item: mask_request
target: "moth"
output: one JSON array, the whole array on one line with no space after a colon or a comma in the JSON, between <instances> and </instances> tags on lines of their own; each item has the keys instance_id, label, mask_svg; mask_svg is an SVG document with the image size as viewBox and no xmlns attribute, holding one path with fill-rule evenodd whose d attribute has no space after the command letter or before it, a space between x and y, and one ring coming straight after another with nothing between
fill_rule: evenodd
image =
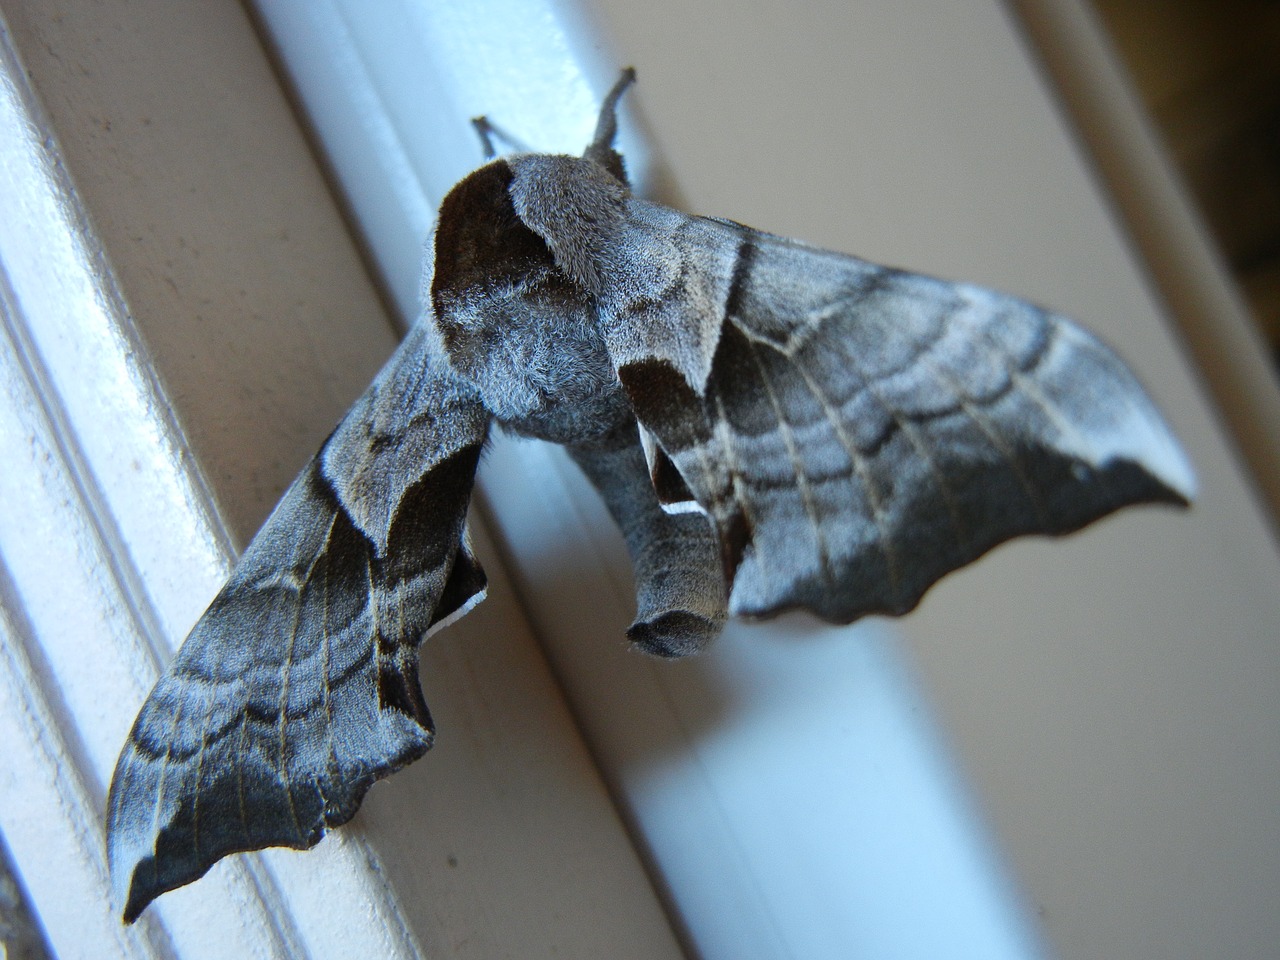
<instances>
[{"instance_id":1,"label":"moth","mask_svg":"<svg viewBox=\"0 0 1280 960\"><path fill-rule=\"evenodd\" d=\"M1127 367L1094 337L1054 313L997 292L894 270L757 231L729 220L691 216L632 195L615 145L617 104L635 75L627 69L603 102L594 138L581 157L524 153L490 161L457 184L442 202L427 264L424 315L276 507L143 705L117 764L108 800L108 854L118 902L130 922L158 895L196 879L225 854L277 845L303 849L352 817L372 783L418 758L432 745L433 727L416 672L419 643L483 599L486 579L466 540L465 517L478 461L491 426L564 445L599 490L623 533L634 564L638 612L626 635L637 648L663 658L690 655L714 640L730 614L759 618L801 607L832 623L910 611L937 579L1017 534L1071 532L1124 505L1148 501L1189 503L1195 481L1177 443Z\"/></svg>"}]
</instances>

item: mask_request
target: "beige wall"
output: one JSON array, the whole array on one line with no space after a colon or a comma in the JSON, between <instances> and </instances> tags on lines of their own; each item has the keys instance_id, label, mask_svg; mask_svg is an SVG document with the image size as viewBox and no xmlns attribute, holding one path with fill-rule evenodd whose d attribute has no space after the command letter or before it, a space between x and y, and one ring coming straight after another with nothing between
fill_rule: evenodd
<instances>
[{"instance_id":1,"label":"beige wall","mask_svg":"<svg viewBox=\"0 0 1280 960\"><path fill-rule=\"evenodd\" d=\"M1119 348L1162 402L1198 469L1203 493L1192 512L1132 511L1064 543L1024 543L1008 547L941 585L900 628L922 671L947 733L1060 957L1264 957L1280 939L1274 896L1280 877L1275 785L1280 772L1280 558L1211 399L1089 157L1008 10L1002 4L934 2L769 4L745 2L634 4L602 0L599 10L622 60L640 67L642 109L688 206L875 259L999 286L1051 305L1090 324Z\"/></svg>"}]
</instances>

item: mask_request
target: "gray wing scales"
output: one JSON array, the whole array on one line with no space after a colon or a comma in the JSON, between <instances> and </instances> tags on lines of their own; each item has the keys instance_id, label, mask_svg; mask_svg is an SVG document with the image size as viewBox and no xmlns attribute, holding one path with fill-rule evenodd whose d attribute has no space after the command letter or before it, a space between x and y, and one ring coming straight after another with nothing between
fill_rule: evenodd
<instances>
[{"instance_id":1,"label":"gray wing scales","mask_svg":"<svg viewBox=\"0 0 1280 960\"><path fill-rule=\"evenodd\" d=\"M720 291L720 333L705 381L689 378L679 344L655 350L652 326L642 346L620 321L627 307L609 312L604 334L635 412L716 526L734 614L762 616L801 606L832 622L847 622L869 613L901 614L914 607L931 584L1004 540L1026 533L1068 533L1126 504L1155 500L1185 503L1195 485L1181 451L1136 380L1111 351L1071 322L1013 297L871 265L726 223L701 220L682 241L719 245L718 262L705 249L687 262L716 265L705 279L686 265L681 283ZM627 319L643 326L643 306Z\"/></svg>"},{"instance_id":2,"label":"gray wing scales","mask_svg":"<svg viewBox=\"0 0 1280 960\"><path fill-rule=\"evenodd\" d=\"M477 461L487 430L487 414L430 349L421 323L285 495L144 704L116 767L109 800L108 850L116 897L130 921L156 896L198 877L225 854L274 846L305 848L316 844L326 828L350 820L371 784L420 756L431 746L433 730L417 677L417 647L425 631L471 607L484 593L484 575L463 542L465 516Z\"/></svg>"}]
</instances>

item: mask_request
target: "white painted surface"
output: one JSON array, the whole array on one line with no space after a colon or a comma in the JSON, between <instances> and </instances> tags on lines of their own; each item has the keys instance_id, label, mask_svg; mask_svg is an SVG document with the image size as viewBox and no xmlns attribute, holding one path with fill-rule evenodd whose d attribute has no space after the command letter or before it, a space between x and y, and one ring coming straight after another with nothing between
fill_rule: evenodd
<instances>
[{"instance_id":1,"label":"white painted surface","mask_svg":"<svg viewBox=\"0 0 1280 960\"><path fill-rule=\"evenodd\" d=\"M0 823L40 920L59 956L306 957L677 956L671 931L495 562L489 574L501 598L426 649L421 672L452 752L374 791L356 822L305 855L281 851L224 860L199 882L162 898L135 928L122 928L106 894L102 814L114 756L157 669L215 591L229 566L228 543L244 538L395 343L388 320L241 6L224 2L195 5L104 3L65 18L52 9L0 3L25 64L6 60L0 157L0 257L6 281L0 380L11 400L0 420L2 458L0 728L6 762L0 780Z\"/></svg>"},{"instance_id":2,"label":"white painted surface","mask_svg":"<svg viewBox=\"0 0 1280 960\"><path fill-rule=\"evenodd\" d=\"M1280 886L1277 818L1280 561L1238 470L1120 231L1001 7L990 0L817 3L776 7L726 0L690 5L602 0L593 8L615 45L611 58L574 17L562 40L588 66L525 76L532 54L495 56L480 3L452 23L476 39L448 69L472 80L433 77L413 52L450 24L426 14L379 45L391 2L344 21L368 45L363 60L316 54L340 67L322 100L351 91L371 215L359 214L379 261L392 301L408 304L415 258L401 249L465 157L465 116L482 110L538 148L577 149L615 60L640 68L636 102L689 207L879 260L1005 288L1083 319L1121 350L1155 392L1190 451L1203 491L1194 511L1133 510L1068 541L1009 545L939 587L908 620L830 631L793 617L770 627L734 627L711 656L683 665L652 664L620 648L632 600L621 543L564 458L536 447L499 447L486 467L485 495L522 598L595 754L686 931L704 957L988 956L1265 957L1280 935L1270 894ZM63 21L6 0L0 7L22 21L41 91L66 141L67 161L110 253L196 456L241 540L390 346L390 333L284 109L231 4L190 5L198 29L108 4ZM426 691L442 730L439 751L373 793L359 822L426 953L486 957L514 950L584 956L669 955L675 950L500 577L492 600L427 646ZM270 861L285 891L302 891L342 843ZM360 940L336 915L291 934L340 952ZM562 26L537 3L503 8L524 39ZM464 96L484 76L511 101L476 105ZM326 1L301 8L320 19L340 8ZM413 122L420 108L453 132Z\"/></svg>"},{"instance_id":3,"label":"white painted surface","mask_svg":"<svg viewBox=\"0 0 1280 960\"><path fill-rule=\"evenodd\" d=\"M642 659L620 640L634 607L625 549L587 483L563 454L545 446L506 444L492 451L485 467L487 502L517 559L526 605L541 628L598 757L628 809L699 956L735 960L764 958L935 957L961 945L964 957L1028 958L1042 955L1021 903L955 768L897 631L880 621L836 631L797 614L761 627L735 622L707 654L675 664ZM536 499L502 496L535 485L542 491Z\"/></svg>"},{"instance_id":4,"label":"white painted surface","mask_svg":"<svg viewBox=\"0 0 1280 960\"><path fill-rule=\"evenodd\" d=\"M280 895L252 861L228 868L209 880L213 896L166 904L164 929L154 922L124 931L109 909L101 813L114 756L131 719L127 704L139 700L153 679L157 622L191 597L182 591L216 584L225 563L194 488L176 469L181 460L145 371L129 347L130 330L62 173L56 148L44 140L47 124L24 88L20 71L6 43L0 109L3 184L0 188L0 261L4 265L2 379L6 396L0 434L4 458L0 544L3 555L3 693L0 702L6 760L0 824L50 942L59 956L162 955L167 941L186 956L216 956L226 946L252 957L284 952L287 936L268 915ZM156 569L144 592L138 577L162 530L173 537L173 563L185 563L185 585ZM222 944L211 944L206 931L211 924L226 931ZM122 546L120 533L132 529L139 534L132 551Z\"/></svg>"}]
</instances>

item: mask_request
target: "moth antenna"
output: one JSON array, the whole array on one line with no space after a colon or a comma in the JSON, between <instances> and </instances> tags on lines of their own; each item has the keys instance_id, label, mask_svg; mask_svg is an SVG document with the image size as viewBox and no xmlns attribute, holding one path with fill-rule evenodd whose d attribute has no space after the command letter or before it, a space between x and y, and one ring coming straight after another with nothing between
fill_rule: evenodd
<instances>
[{"instance_id":1,"label":"moth antenna","mask_svg":"<svg viewBox=\"0 0 1280 960\"><path fill-rule=\"evenodd\" d=\"M620 165L620 159L613 147L617 132L617 106L623 94L636 80L636 73L633 67L625 67L619 77L602 102L597 127L592 141L584 152L584 158L594 161L612 170L615 165Z\"/></svg>"},{"instance_id":2,"label":"moth antenna","mask_svg":"<svg viewBox=\"0 0 1280 960\"><path fill-rule=\"evenodd\" d=\"M481 141L482 151L486 161L494 159L497 154L494 144L493 138L496 131L486 116L481 115L472 119L472 124Z\"/></svg>"}]
</instances>

